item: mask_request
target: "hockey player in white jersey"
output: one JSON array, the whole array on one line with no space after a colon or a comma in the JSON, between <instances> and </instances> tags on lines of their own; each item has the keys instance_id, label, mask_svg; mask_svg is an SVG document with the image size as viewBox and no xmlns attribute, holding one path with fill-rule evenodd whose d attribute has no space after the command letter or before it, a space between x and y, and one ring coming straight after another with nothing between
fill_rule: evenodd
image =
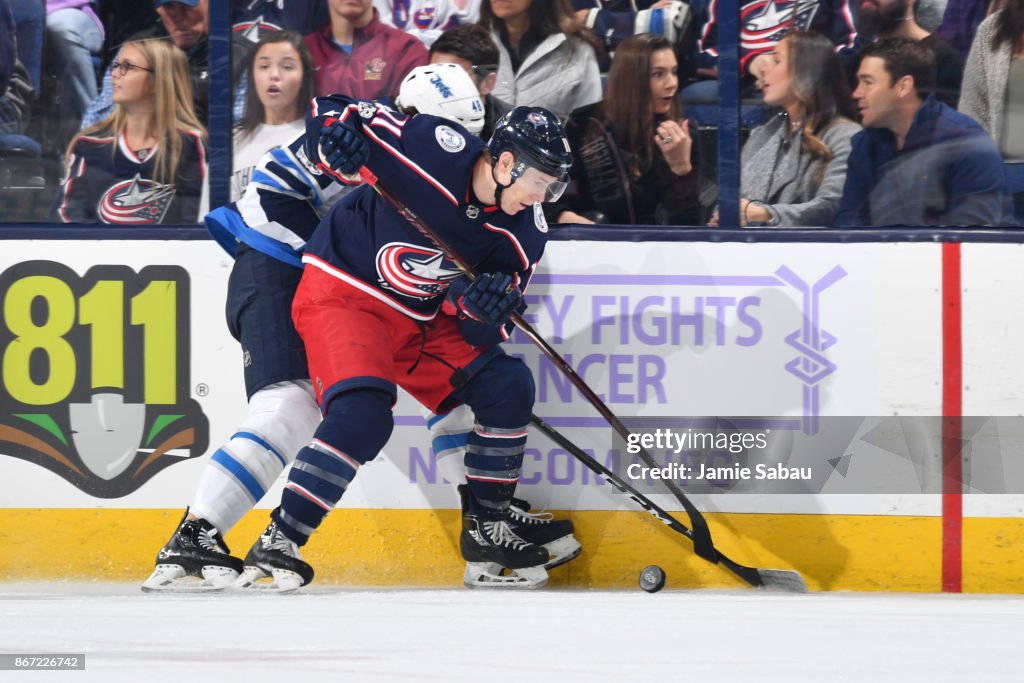
<instances>
[{"instance_id":1,"label":"hockey player in white jersey","mask_svg":"<svg viewBox=\"0 0 1024 683\"><path fill-rule=\"evenodd\" d=\"M306 367L305 354L290 319L291 296L301 274L300 261L305 242L327 208L343 194L343 187L309 163L302 150L304 135L266 155L238 206L220 208L208 215L207 224L214 236L236 259L229 284L229 328L242 344L249 413L233 437L213 454L201 477L194 499L168 543L159 551L154 572L143 584L143 591L219 590L232 584L242 570L242 561L231 555L223 537L260 498L311 437L320 420ZM482 126L482 109L471 80L455 65L432 65L414 70L407 78L398 100L402 108L451 118L476 133ZM519 511L543 543L572 535L571 525L528 514L529 504L518 500L522 507ZM448 432L455 423L472 425L472 413L445 417ZM439 78L451 89L447 98L433 81Z\"/></svg>"}]
</instances>

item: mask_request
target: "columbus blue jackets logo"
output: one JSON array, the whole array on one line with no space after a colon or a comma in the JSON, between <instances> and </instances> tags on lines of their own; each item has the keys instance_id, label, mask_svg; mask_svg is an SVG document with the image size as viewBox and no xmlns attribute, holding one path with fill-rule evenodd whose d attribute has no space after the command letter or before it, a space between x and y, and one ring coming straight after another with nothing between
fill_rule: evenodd
<instances>
[{"instance_id":1,"label":"columbus blue jackets logo","mask_svg":"<svg viewBox=\"0 0 1024 683\"><path fill-rule=\"evenodd\" d=\"M282 27L271 22L265 21L264 16L260 15L254 19L237 23L233 25L232 30L242 38L247 41L255 44L267 34L274 33L281 31Z\"/></svg>"},{"instance_id":2,"label":"columbus blue jackets logo","mask_svg":"<svg viewBox=\"0 0 1024 683\"><path fill-rule=\"evenodd\" d=\"M757 49L772 47L788 33L794 30L807 30L819 7L818 0L805 0L794 3L790 0L756 0L741 7L741 46L747 49Z\"/></svg>"},{"instance_id":3,"label":"columbus blue jackets logo","mask_svg":"<svg viewBox=\"0 0 1024 683\"><path fill-rule=\"evenodd\" d=\"M97 214L103 222L110 224L160 224L175 194L175 188L171 185L161 185L136 174L132 179L119 182L110 187L101 197L97 209Z\"/></svg>"},{"instance_id":4,"label":"columbus blue jackets logo","mask_svg":"<svg viewBox=\"0 0 1024 683\"><path fill-rule=\"evenodd\" d=\"M387 244L378 251L376 265L380 285L384 288L406 296L424 300L435 298L447 290L451 282L462 274L440 251L410 244L397 242Z\"/></svg>"}]
</instances>

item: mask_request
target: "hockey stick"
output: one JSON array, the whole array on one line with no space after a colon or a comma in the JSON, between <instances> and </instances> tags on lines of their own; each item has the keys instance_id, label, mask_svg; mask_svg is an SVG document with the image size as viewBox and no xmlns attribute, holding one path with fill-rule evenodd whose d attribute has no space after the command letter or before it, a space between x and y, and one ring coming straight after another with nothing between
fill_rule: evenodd
<instances>
[{"instance_id":1,"label":"hockey stick","mask_svg":"<svg viewBox=\"0 0 1024 683\"><path fill-rule=\"evenodd\" d=\"M609 424L624 440L629 441L630 431L575 371L569 363L526 321L518 313L513 313L510 319L570 381ZM380 185L379 180L368 168L362 167L359 172L364 181L369 185L424 236L428 239L471 280L477 277L474 268L457 254L439 235L407 206L404 201L387 188ZM718 553L713 544L706 520L676 483L670 480L662 480L687 512L691 523L694 550L697 555L713 563L718 562ZM641 459L650 467L656 468L660 466L648 452L641 447L639 453Z\"/></svg>"},{"instance_id":2,"label":"hockey stick","mask_svg":"<svg viewBox=\"0 0 1024 683\"><path fill-rule=\"evenodd\" d=\"M575 457L592 471L599 475L622 493L628 495L638 505L674 531L693 541L694 536L693 532L619 476L580 448L538 416L532 414L531 423L544 434ZM798 572L791 570L768 569L748 567L732 560L717 550L717 561L738 577L752 586L769 590L777 590L791 592L808 592L806 583Z\"/></svg>"},{"instance_id":3,"label":"hockey stick","mask_svg":"<svg viewBox=\"0 0 1024 683\"><path fill-rule=\"evenodd\" d=\"M564 449L632 498L641 507L690 540L697 556L715 564L720 563L751 586L790 591L807 592L807 587L799 572L785 569L759 569L742 565L728 558L715 548L708 522L673 480L663 480L689 516L691 528L687 528L669 513L655 505L635 488L601 464L536 416L531 416L531 421ZM626 427L558 352L518 314L514 313L510 319L553 363L586 398L616 432L628 441L631 432ZM472 266L461 258L444 240L400 199L380 184L377 177L365 166L358 173L402 216L406 219L472 280L476 275ZM640 446L640 458L650 467L657 468L659 464Z\"/></svg>"}]
</instances>

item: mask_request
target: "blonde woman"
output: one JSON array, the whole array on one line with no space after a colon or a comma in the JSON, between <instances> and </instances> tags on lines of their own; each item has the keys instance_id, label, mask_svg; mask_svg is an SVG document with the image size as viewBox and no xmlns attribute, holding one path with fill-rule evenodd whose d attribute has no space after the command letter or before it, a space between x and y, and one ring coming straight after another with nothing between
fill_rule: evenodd
<instances>
[{"instance_id":1,"label":"blonde woman","mask_svg":"<svg viewBox=\"0 0 1024 683\"><path fill-rule=\"evenodd\" d=\"M166 223L197 223L205 213L207 201L206 134L194 113L188 64L184 53L165 38L125 42L111 66L113 114L80 132L71 140L66 157L66 171L58 213L60 220L70 223L96 223L144 225Z\"/></svg>"}]
</instances>

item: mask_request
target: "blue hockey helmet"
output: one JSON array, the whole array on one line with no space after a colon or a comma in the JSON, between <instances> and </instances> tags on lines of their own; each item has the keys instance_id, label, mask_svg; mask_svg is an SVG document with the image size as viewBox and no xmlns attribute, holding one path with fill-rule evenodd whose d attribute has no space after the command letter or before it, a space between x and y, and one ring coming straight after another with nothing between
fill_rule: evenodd
<instances>
[{"instance_id":1,"label":"blue hockey helmet","mask_svg":"<svg viewBox=\"0 0 1024 683\"><path fill-rule=\"evenodd\" d=\"M512 170L512 183L524 175L529 167L556 179L547 186L545 201L555 201L560 197L566 186L573 159L563 126L557 116L546 109L538 107L519 106L502 117L496 124L489 146L495 164L502 153L509 150L516 160Z\"/></svg>"}]
</instances>

